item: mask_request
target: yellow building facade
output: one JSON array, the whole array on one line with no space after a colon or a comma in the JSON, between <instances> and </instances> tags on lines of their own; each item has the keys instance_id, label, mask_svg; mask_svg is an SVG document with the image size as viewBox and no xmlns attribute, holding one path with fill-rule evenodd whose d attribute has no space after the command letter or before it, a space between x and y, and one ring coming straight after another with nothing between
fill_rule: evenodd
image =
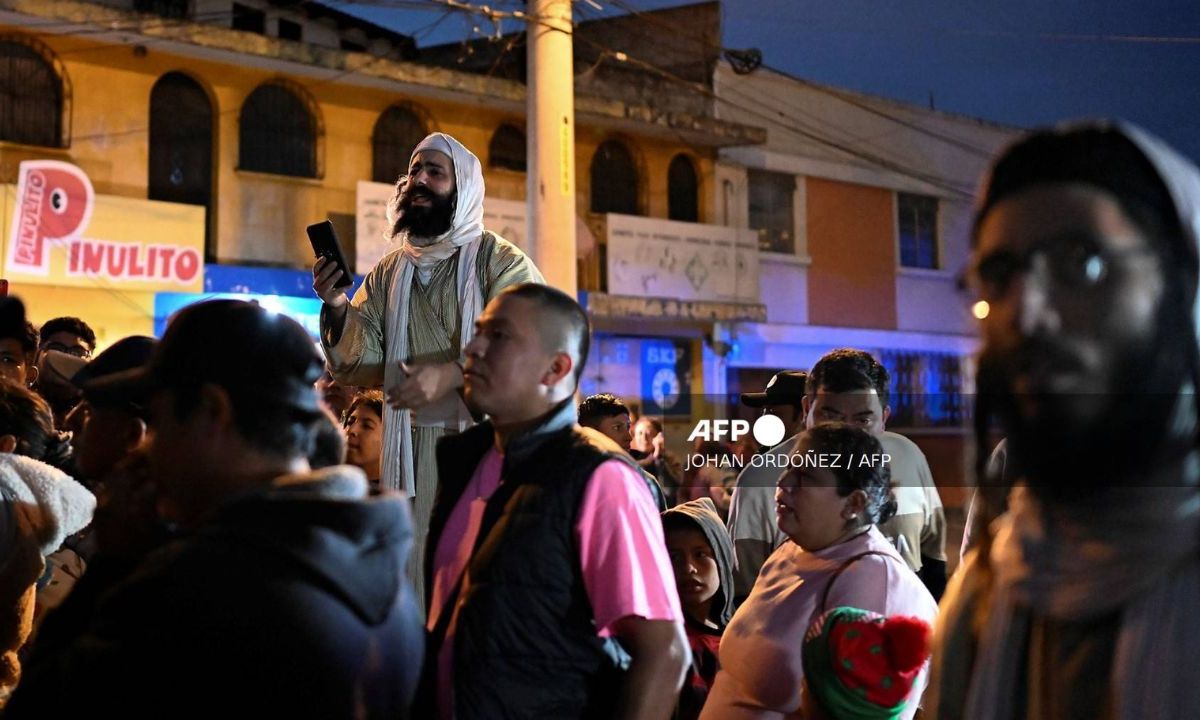
<instances>
[{"instance_id":1,"label":"yellow building facade","mask_svg":"<svg viewBox=\"0 0 1200 720\"><path fill-rule=\"evenodd\" d=\"M83 2L0 0L0 47L19 45L38 55L52 69L63 88L60 147L17 142L0 134L0 184L15 183L22 160L55 159L76 165L88 175L97 194L144 200L150 197L152 98L157 83L170 74L182 73L204 91L211 110L211 198L207 228L210 262L306 269L313 258L303 228L333 215L354 216L357 183L373 177L373 136L382 113L397 104L411 111L431 130L453 134L478 155L484 166L489 198L525 200L526 173L490 165L488 154L493 135L503 123L524 129L524 87L519 83L266 37L184 21L167 21ZM592 189L589 171L598 146L617 139L635 160L638 214L665 218L668 214L668 168L683 154L696 168L699 222L710 220L713 170L717 146L753 140L754 128L689 118L684 132L678 119L663 117L641 122L626 104L580 96L576 115L577 213L593 227L599 220L588 213ZM296 177L243 169L239 141L247 98L265 84L281 84L309 110L315 142L315 177ZM103 344L132 333L151 334L155 321L152 294L131 289L32 286L13 288L26 300L35 323L62 314L79 315L95 326Z\"/></svg>"}]
</instances>

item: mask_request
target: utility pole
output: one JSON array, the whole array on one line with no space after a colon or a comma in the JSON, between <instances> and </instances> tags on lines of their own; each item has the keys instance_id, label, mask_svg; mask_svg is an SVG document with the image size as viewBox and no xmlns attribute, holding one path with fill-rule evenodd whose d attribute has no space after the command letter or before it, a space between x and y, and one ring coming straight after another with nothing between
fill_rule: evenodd
<instances>
[{"instance_id":1,"label":"utility pole","mask_svg":"<svg viewBox=\"0 0 1200 720\"><path fill-rule=\"evenodd\" d=\"M529 15L527 35L527 205L528 211L527 232L529 252L549 284L575 296L577 288L576 239L575 145L573 49L571 0L528 0Z\"/></svg>"}]
</instances>

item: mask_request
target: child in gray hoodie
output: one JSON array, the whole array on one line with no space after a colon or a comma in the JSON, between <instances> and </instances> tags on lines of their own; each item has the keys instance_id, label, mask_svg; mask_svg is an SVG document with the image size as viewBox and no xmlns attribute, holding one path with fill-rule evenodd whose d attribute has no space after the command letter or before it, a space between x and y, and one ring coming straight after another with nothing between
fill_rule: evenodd
<instances>
[{"instance_id":1,"label":"child in gray hoodie","mask_svg":"<svg viewBox=\"0 0 1200 720\"><path fill-rule=\"evenodd\" d=\"M727 531L712 500L708 498L699 498L665 511L662 515L665 537L685 618L685 627L692 654L692 664L682 690L675 717L679 720L695 720L700 713L719 668L718 651L721 635L733 612L733 547Z\"/></svg>"}]
</instances>

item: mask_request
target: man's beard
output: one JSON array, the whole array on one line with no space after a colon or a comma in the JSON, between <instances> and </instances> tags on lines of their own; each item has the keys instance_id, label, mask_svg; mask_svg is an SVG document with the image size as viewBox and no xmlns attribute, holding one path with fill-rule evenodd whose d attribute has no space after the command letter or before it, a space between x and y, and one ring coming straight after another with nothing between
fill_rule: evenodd
<instances>
[{"instance_id":1,"label":"man's beard","mask_svg":"<svg viewBox=\"0 0 1200 720\"><path fill-rule=\"evenodd\" d=\"M1008 352L985 352L979 361L977 412L996 414L1009 444L1009 459L1016 477L1022 478L1036 494L1050 501L1079 498L1116 484L1137 485L1151 481L1155 470L1188 445L1187 439L1172 435L1171 422L1175 417L1186 372L1179 339L1161 330L1153 341L1128 351L1115 366L1110 387L1116 389L1104 395L1058 396L1048 394L1019 396L1014 390L1014 377L1026 348Z\"/></svg>"},{"instance_id":2,"label":"man's beard","mask_svg":"<svg viewBox=\"0 0 1200 720\"><path fill-rule=\"evenodd\" d=\"M401 193L397 206L398 211L392 232L408 231L411 238L432 238L440 236L450 230L453 220L457 197L456 193L441 195L421 186ZM423 197L430 200L430 206L415 206L411 203L415 197Z\"/></svg>"}]
</instances>

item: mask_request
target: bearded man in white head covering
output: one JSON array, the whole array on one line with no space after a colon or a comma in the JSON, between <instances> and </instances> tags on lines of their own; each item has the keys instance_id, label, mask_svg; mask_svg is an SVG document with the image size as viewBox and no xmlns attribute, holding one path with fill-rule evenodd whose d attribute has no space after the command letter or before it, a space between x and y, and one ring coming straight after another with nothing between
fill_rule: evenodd
<instances>
[{"instance_id":1,"label":"bearded man in white head covering","mask_svg":"<svg viewBox=\"0 0 1200 720\"><path fill-rule=\"evenodd\" d=\"M345 384L384 388L390 406L385 410L382 487L402 491L414 499L415 542L409 571L419 598L424 599L423 572L424 543L436 487L435 443L443 434L461 432L473 422L461 398L463 349L473 335L475 321L484 306L504 288L520 283L545 281L535 265L519 248L483 227L484 180L479 159L457 140L442 132L427 136L412 152L407 179L402 178L389 205L390 235L400 245L377 263L351 301L334 285L342 275L334 263L318 260L314 267L314 289L324 303L321 315L321 340L334 378Z\"/></svg>"}]
</instances>

